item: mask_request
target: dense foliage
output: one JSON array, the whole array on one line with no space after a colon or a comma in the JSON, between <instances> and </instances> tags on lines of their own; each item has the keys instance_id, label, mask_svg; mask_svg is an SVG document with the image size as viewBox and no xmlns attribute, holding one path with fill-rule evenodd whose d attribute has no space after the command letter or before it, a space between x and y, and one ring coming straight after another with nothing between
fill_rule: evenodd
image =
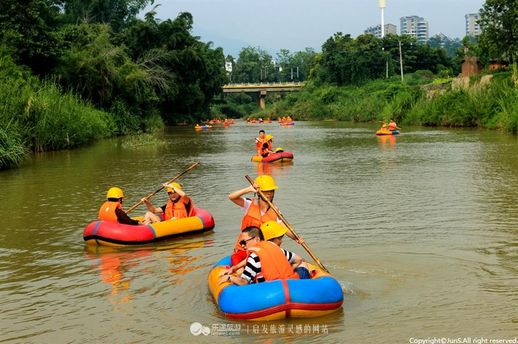
<instances>
[{"instance_id":1,"label":"dense foliage","mask_svg":"<svg viewBox=\"0 0 518 344\"><path fill-rule=\"evenodd\" d=\"M483 54L489 59L503 60L512 63L518 62L518 1L514 0L486 0L481 10L479 22L483 30L481 36L480 42Z\"/></svg>"},{"instance_id":2,"label":"dense foliage","mask_svg":"<svg viewBox=\"0 0 518 344\"><path fill-rule=\"evenodd\" d=\"M164 123L173 123L198 120L208 115L212 99L221 92L221 86L228 81L223 65L224 57L223 50L203 42L191 34L193 19L189 13L181 13L175 20L156 20L153 9L142 19L135 17L153 0L31 0L27 1L1 0L0 5L0 47L2 62L11 61L13 66L0 72L5 83L1 90L0 117L3 129L0 138L13 131L12 137L1 141L3 145L22 144L23 150L8 151L10 156L20 156L20 152L59 149L75 146L90 140L88 134L83 138L79 132L98 122L95 118L106 117L109 128L92 137L147 131L162 127ZM72 113L76 111L100 115L91 117L92 123L63 123ZM25 121L28 109L40 114L33 119ZM11 159L13 163L6 164L0 154L0 169L13 165L18 159ZM59 132L56 120L60 116L63 133ZM24 131L4 130L8 126L12 128L24 127ZM44 120L45 126L38 126L40 116ZM60 135L66 135L66 144L61 140ZM57 126L52 130L52 122Z\"/></svg>"},{"instance_id":3,"label":"dense foliage","mask_svg":"<svg viewBox=\"0 0 518 344\"><path fill-rule=\"evenodd\" d=\"M26 1L2 0L0 4L0 142L0 169L15 166L22 162L28 152L75 147L98 138L159 129L166 123L197 122L212 116L235 117L254 115L272 116L289 114L299 119L334 119L360 121L387 120L390 116L404 123L452 126L480 126L505 129L516 134L518 128L518 66L518 2L514 0L486 0L481 11L482 36L478 38L451 39L440 35L432 37L427 44L419 44L409 36L387 35L382 40L369 34L354 37L338 32L324 42L320 54L311 49L292 53L282 48L275 57L260 48L246 47L235 58L192 35L193 19L189 13L180 13L177 18L162 21L155 18L155 7L141 18L136 17L155 0L30 0ZM452 87L452 77L457 76L465 56L478 56L485 65L494 60L510 63L512 72L496 74L492 81L473 89ZM267 95L267 110L259 112L256 94L223 95L220 87L229 81L234 83L285 82L307 82L301 93Z\"/></svg>"},{"instance_id":4,"label":"dense foliage","mask_svg":"<svg viewBox=\"0 0 518 344\"><path fill-rule=\"evenodd\" d=\"M227 56L226 61L231 64L232 69L229 73L230 82L235 83L287 82L298 82L306 80L311 69L315 65L317 53L313 49L307 48L306 50L293 53L286 49L281 49L275 58L261 48L245 47L240 52L236 61L233 56Z\"/></svg>"}]
</instances>

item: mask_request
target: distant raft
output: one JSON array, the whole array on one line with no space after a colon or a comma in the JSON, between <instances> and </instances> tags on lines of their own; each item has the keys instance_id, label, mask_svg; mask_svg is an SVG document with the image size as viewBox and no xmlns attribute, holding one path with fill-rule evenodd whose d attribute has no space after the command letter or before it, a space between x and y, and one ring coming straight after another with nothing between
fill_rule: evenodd
<instances>
[{"instance_id":1,"label":"distant raft","mask_svg":"<svg viewBox=\"0 0 518 344\"><path fill-rule=\"evenodd\" d=\"M376 135L380 136L381 135L395 135L399 134L399 131L397 130L391 130L393 131L386 129L378 129L380 130L376 131Z\"/></svg>"},{"instance_id":2,"label":"distant raft","mask_svg":"<svg viewBox=\"0 0 518 344\"><path fill-rule=\"evenodd\" d=\"M212 125L195 125L194 129L197 131L204 130L206 130L212 128Z\"/></svg>"},{"instance_id":3,"label":"distant raft","mask_svg":"<svg viewBox=\"0 0 518 344\"><path fill-rule=\"evenodd\" d=\"M225 257L216 264L208 275L208 282L210 291L220 311L230 318L246 320L276 320L290 317L297 318L307 318L327 315L341 308L343 303L343 291L337 280L327 273L313 265L308 264L312 275L312 279L301 279L278 280L240 286L227 282L219 284L219 276L230 263L230 257Z\"/></svg>"},{"instance_id":4,"label":"distant raft","mask_svg":"<svg viewBox=\"0 0 518 344\"><path fill-rule=\"evenodd\" d=\"M200 233L214 229L215 223L213 217L208 211L198 208L194 208L194 215L190 217L159 222L147 225L129 225L113 222L100 220L94 221L87 225L84 230L83 237L85 242L92 245L117 246L142 245L182 235Z\"/></svg>"},{"instance_id":5,"label":"distant raft","mask_svg":"<svg viewBox=\"0 0 518 344\"><path fill-rule=\"evenodd\" d=\"M262 157L258 155L252 156L251 161L258 162L268 163L279 162L288 162L293 160L294 156L292 152L284 151L278 151L280 152L271 153L266 157Z\"/></svg>"}]
</instances>

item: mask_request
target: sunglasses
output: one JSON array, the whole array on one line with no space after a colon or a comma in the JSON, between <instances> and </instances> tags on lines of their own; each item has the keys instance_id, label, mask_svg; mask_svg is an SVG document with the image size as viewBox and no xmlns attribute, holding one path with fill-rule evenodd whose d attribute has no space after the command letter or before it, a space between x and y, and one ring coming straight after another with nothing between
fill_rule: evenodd
<instances>
[{"instance_id":1,"label":"sunglasses","mask_svg":"<svg viewBox=\"0 0 518 344\"><path fill-rule=\"evenodd\" d=\"M250 238L245 240L245 239L240 241L239 243L241 246L245 246L247 242L255 238L256 237L252 237Z\"/></svg>"}]
</instances>

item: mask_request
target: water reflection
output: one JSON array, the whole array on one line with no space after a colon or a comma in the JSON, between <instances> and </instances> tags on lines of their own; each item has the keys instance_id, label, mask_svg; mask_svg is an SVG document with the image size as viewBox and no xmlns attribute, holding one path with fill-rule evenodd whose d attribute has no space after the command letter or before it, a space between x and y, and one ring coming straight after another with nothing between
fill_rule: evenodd
<instances>
[{"instance_id":1,"label":"water reflection","mask_svg":"<svg viewBox=\"0 0 518 344\"><path fill-rule=\"evenodd\" d=\"M131 300L134 296L129 289L131 285L131 278L127 276L129 271L139 266L139 259L150 256L153 250L144 250L121 252L111 248L87 245L86 248L86 256L90 261L93 269L99 273L99 279L110 287L110 301L115 304L125 303Z\"/></svg>"},{"instance_id":2,"label":"water reflection","mask_svg":"<svg viewBox=\"0 0 518 344\"><path fill-rule=\"evenodd\" d=\"M213 246L213 239L209 239L169 243L139 247L123 248L89 245L85 245L85 256L89 259L91 266L98 274L100 280L110 288L110 301L114 304L121 304L132 300L136 297L132 285L134 279L141 278L151 272L148 266L156 264L156 260L164 262L170 275L167 280L171 285L180 284L186 281L183 276L205 267L203 264L195 264L203 256L191 253L192 250Z\"/></svg>"},{"instance_id":3,"label":"water reflection","mask_svg":"<svg viewBox=\"0 0 518 344\"><path fill-rule=\"evenodd\" d=\"M395 149L396 147L396 136L394 135L380 135L378 136L377 137L377 141L380 148L380 149L384 150L391 149Z\"/></svg>"},{"instance_id":4,"label":"water reflection","mask_svg":"<svg viewBox=\"0 0 518 344\"><path fill-rule=\"evenodd\" d=\"M276 163L256 163L256 172L257 176L262 175L270 175L275 178L280 176L284 176L290 173L293 166L293 160L288 162Z\"/></svg>"}]
</instances>

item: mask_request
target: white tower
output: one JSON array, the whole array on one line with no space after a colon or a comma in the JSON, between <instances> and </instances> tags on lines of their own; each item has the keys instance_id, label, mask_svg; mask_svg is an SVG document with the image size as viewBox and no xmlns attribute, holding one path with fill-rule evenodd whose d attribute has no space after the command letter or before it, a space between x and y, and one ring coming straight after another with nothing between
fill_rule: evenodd
<instances>
[{"instance_id":1,"label":"white tower","mask_svg":"<svg viewBox=\"0 0 518 344\"><path fill-rule=\"evenodd\" d=\"M379 6L379 7L381 10L381 38L383 38L385 34L384 15L384 9L386 6L386 0L378 0Z\"/></svg>"}]
</instances>

